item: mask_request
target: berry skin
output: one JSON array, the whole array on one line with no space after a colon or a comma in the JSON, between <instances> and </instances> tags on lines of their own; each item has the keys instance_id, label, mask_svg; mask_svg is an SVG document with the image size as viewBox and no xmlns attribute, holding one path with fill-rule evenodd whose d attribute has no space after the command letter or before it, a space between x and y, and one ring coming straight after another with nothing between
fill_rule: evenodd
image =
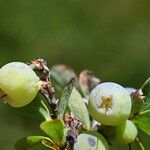
<instances>
[{"instance_id":1,"label":"berry skin","mask_svg":"<svg viewBox=\"0 0 150 150\"><path fill-rule=\"evenodd\" d=\"M28 104L29 103L33 100L37 93L39 89L38 82L39 82L39 78L31 68L27 65L21 62L14 62L4 65L0 70L0 89L7 95L2 98L9 104L14 107L21 107Z\"/></svg>"},{"instance_id":2,"label":"berry skin","mask_svg":"<svg viewBox=\"0 0 150 150\"><path fill-rule=\"evenodd\" d=\"M116 126L116 134L115 138L117 143L123 144L127 144L132 143L135 139L138 133L138 131L136 127L132 121L128 120L126 121L120 125L118 126Z\"/></svg>"},{"instance_id":3,"label":"berry skin","mask_svg":"<svg viewBox=\"0 0 150 150\"><path fill-rule=\"evenodd\" d=\"M93 119L105 125L115 126L120 124L126 120L127 120L130 114L131 110L131 100L130 95L125 88L115 83L109 82L104 83L100 84L93 89L90 95L88 107L89 112Z\"/></svg>"}]
</instances>

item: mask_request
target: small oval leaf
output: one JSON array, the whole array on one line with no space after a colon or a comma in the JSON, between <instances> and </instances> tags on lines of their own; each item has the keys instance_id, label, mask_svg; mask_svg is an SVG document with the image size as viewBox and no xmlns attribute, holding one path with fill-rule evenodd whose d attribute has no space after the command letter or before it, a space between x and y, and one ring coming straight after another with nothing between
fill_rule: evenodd
<instances>
[{"instance_id":1,"label":"small oval leaf","mask_svg":"<svg viewBox=\"0 0 150 150\"><path fill-rule=\"evenodd\" d=\"M25 150L31 148L40 143L42 143L42 140L48 140L46 141L52 142L48 137L42 136L27 136L29 137L25 137L16 142L15 147L16 150Z\"/></svg>"},{"instance_id":2,"label":"small oval leaf","mask_svg":"<svg viewBox=\"0 0 150 150\"><path fill-rule=\"evenodd\" d=\"M62 120L49 120L51 121L46 121L40 124L40 128L54 141L62 142L64 137L64 124Z\"/></svg>"},{"instance_id":3,"label":"small oval leaf","mask_svg":"<svg viewBox=\"0 0 150 150\"><path fill-rule=\"evenodd\" d=\"M75 81L73 78L69 83L64 89L61 96L58 109L58 113L57 117L60 119L63 119L66 108L68 104L69 99L72 92L73 88L75 85Z\"/></svg>"},{"instance_id":4,"label":"small oval leaf","mask_svg":"<svg viewBox=\"0 0 150 150\"><path fill-rule=\"evenodd\" d=\"M79 92L77 91L75 87L74 87L70 96L68 104L69 108L74 115L77 116L85 129L90 130L90 119L88 111L83 99Z\"/></svg>"}]
</instances>

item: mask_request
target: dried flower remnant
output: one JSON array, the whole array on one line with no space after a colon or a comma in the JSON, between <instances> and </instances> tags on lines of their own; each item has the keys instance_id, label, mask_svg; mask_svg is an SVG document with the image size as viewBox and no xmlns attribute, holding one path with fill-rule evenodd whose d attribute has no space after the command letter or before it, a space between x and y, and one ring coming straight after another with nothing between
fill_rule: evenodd
<instances>
[{"instance_id":1,"label":"dried flower remnant","mask_svg":"<svg viewBox=\"0 0 150 150\"><path fill-rule=\"evenodd\" d=\"M95 76L91 71L87 70L84 70L80 73L79 78L79 83L82 90L85 95L88 96L93 89L95 87L102 81L96 77Z\"/></svg>"}]
</instances>

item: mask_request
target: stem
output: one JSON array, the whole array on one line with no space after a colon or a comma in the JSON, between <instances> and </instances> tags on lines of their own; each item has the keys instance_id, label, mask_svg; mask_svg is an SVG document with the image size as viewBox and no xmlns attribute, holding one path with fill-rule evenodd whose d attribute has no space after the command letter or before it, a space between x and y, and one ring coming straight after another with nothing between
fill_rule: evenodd
<instances>
[{"instance_id":1,"label":"stem","mask_svg":"<svg viewBox=\"0 0 150 150\"><path fill-rule=\"evenodd\" d=\"M129 150L132 150L131 144L128 144L129 148Z\"/></svg>"},{"instance_id":2,"label":"stem","mask_svg":"<svg viewBox=\"0 0 150 150\"><path fill-rule=\"evenodd\" d=\"M54 91L52 86L51 85L51 84L46 82L45 86L43 88L42 87L40 91L41 93L45 98L47 102L48 106L49 106L52 113L53 114L51 114L53 119L55 119L57 116L56 115L58 107L58 101L55 97ZM44 81L43 83L45 83Z\"/></svg>"},{"instance_id":3,"label":"stem","mask_svg":"<svg viewBox=\"0 0 150 150\"><path fill-rule=\"evenodd\" d=\"M145 149L142 143L138 137L136 139L136 143L137 141L140 146L142 150L146 150Z\"/></svg>"},{"instance_id":4,"label":"stem","mask_svg":"<svg viewBox=\"0 0 150 150\"><path fill-rule=\"evenodd\" d=\"M58 101L55 96L55 91L53 86L52 85L50 78L50 71L48 67L47 66L47 62L42 59L39 59L31 61L31 64L29 64L32 69L39 72L41 74L40 78L41 80L40 87L40 91L45 98L47 102L48 106L49 106L52 113L52 118L54 119L58 116L56 115L57 113L58 105Z\"/></svg>"}]
</instances>

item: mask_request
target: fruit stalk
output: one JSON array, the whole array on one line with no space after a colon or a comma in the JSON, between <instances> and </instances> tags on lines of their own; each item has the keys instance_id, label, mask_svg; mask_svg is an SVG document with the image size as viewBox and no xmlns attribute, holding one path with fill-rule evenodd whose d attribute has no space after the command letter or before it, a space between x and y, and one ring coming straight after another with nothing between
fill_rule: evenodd
<instances>
[{"instance_id":1,"label":"fruit stalk","mask_svg":"<svg viewBox=\"0 0 150 150\"><path fill-rule=\"evenodd\" d=\"M142 143L138 137L134 140L138 143L139 143L140 146L142 150L146 150L145 149Z\"/></svg>"}]
</instances>

